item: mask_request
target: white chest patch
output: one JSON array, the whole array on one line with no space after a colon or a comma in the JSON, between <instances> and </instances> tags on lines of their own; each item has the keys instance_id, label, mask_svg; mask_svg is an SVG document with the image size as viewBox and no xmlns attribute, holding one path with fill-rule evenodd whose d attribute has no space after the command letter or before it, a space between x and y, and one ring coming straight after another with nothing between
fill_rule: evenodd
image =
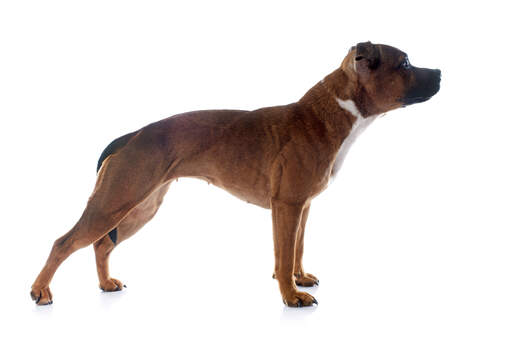
<instances>
[{"instance_id":1,"label":"white chest patch","mask_svg":"<svg viewBox=\"0 0 512 343\"><path fill-rule=\"evenodd\" d=\"M337 154L331 173L331 181L333 180L341 167L346 156L350 148L357 138L374 120L377 116L371 116L367 118L363 117L356 105L352 100L343 100L336 98L338 103L341 108L351 113L356 119L352 126L349 134L342 143L342 144Z\"/></svg>"}]
</instances>

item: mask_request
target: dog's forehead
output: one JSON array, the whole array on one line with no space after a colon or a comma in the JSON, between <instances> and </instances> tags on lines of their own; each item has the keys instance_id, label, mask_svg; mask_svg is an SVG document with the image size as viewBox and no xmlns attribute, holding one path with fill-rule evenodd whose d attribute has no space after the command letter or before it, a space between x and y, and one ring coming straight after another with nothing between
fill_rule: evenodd
<instances>
[{"instance_id":1,"label":"dog's forehead","mask_svg":"<svg viewBox=\"0 0 512 343\"><path fill-rule=\"evenodd\" d=\"M407 54L399 49L391 46L382 44L377 45L380 51L381 58L395 59L404 56L408 55Z\"/></svg>"},{"instance_id":2,"label":"dog's forehead","mask_svg":"<svg viewBox=\"0 0 512 343\"><path fill-rule=\"evenodd\" d=\"M392 46L387 45L383 44L373 44L378 48L381 58L394 59L398 58L402 56L406 56L407 54L399 49ZM358 46L353 46L349 48L348 54L349 54L355 51L357 47Z\"/></svg>"}]
</instances>

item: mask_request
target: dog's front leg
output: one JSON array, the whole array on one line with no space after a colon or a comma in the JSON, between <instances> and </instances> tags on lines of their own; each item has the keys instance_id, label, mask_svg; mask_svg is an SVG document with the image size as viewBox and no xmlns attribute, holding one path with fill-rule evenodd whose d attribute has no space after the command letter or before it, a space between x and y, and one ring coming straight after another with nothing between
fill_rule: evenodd
<instances>
[{"instance_id":1,"label":"dog's front leg","mask_svg":"<svg viewBox=\"0 0 512 343\"><path fill-rule=\"evenodd\" d=\"M293 307L310 306L314 303L317 303L316 299L308 293L298 291L295 284L294 277L295 247L297 239L297 234L305 204L290 204L282 201L272 200L272 212L276 266L276 278L278 281L283 300L286 305Z\"/></svg>"},{"instance_id":2,"label":"dog's front leg","mask_svg":"<svg viewBox=\"0 0 512 343\"><path fill-rule=\"evenodd\" d=\"M307 287L311 287L315 285L319 285L319 281L317 277L309 273L305 273L302 262L304 247L304 240L305 228L309 212L310 206L309 203L303 210L301 219L299 227L297 234L297 238L295 252L295 260L294 269L295 283L300 286Z\"/></svg>"}]
</instances>

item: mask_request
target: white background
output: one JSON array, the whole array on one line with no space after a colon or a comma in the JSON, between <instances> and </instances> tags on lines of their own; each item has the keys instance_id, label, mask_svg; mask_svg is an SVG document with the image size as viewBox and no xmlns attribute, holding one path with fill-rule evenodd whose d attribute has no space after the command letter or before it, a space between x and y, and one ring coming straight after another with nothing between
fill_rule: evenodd
<instances>
[{"instance_id":1,"label":"white background","mask_svg":"<svg viewBox=\"0 0 512 343\"><path fill-rule=\"evenodd\" d=\"M340 1L251 1L24 1L2 1L0 5L1 217L1 249L2 341L85 342L157 341L406 342L510 342L512 338L512 183L510 86L512 81L509 12L501 2ZM114 138L169 115L197 109L228 108L250 109L293 102L340 64L350 46L366 40L393 45L407 52L414 65L442 69L441 91L431 101L395 111L374 122L353 147L336 181L313 202L306 234L305 268L322 280L312 293L319 301L319 307L296 309L284 308L273 273L273 253L270 212L245 203L202 181L181 179L173 184L159 213L142 231L116 249L111 258L111 273L129 286L125 291L109 295L99 291L92 247L75 252L59 269L51 285L55 304L37 308L29 298L30 287L46 258L54 240L71 228L81 213L94 184L96 162L103 148Z\"/></svg>"}]
</instances>

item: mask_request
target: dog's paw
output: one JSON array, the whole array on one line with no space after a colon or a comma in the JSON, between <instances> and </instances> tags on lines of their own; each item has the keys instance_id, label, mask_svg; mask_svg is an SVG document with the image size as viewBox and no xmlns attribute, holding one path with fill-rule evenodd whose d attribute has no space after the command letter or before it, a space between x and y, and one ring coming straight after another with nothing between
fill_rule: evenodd
<instances>
[{"instance_id":1,"label":"dog's paw","mask_svg":"<svg viewBox=\"0 0 512 343\"><path fill-rule=\"evenodd\" d=\"M105 292L113 292L120 291L127 286L122 283L122 282L118 280L113 278L110 278L104 282L100 283L99 288Z\"/></svg>"},{"instance_id":2,"label":"dog's paw","mask_svg":"<svg viewBox=\"0 0 512 343\"><path fill-rule=\"evenodd\" d=\"M33 287L30 293L32 300L34 300L37 305L48 305L53 303L53 296L48 286L41 288Z\"/></svg>"},{"instance_id":3,"label":"dog's paw","mask_svg":"<svg viewBox=\"0 0 512 343\"><path fill-rule=\"evenodd\" d=\"M311 295L305 292L295 291L289 294L283 298L283 303L288 306L291 307L302 307L311 306L314 304L318 304L317 300Z\"/></svg>"},{"instance_id":4,"label":"dog's paw","mask_svg":"<svg viewBox=\"0 0 512 343\"><path fill-rule=\"evenodd\" d=\"M304 287L312 287L316 285L319 285L319 280L314 275L307 273L302 273L298 275L294 275L295 277L295 281L296 285Z\"/></svg>"}]
</instances>

